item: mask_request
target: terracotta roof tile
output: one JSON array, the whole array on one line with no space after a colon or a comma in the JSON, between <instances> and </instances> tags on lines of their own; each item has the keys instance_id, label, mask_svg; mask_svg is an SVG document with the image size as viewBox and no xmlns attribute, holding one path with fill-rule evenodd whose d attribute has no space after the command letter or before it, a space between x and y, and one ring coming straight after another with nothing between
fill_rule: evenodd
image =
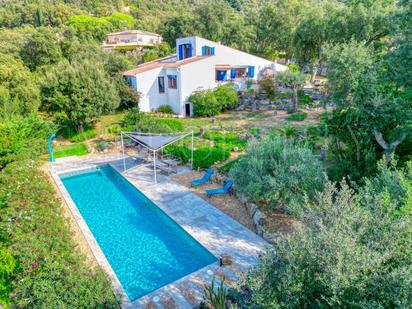
<instances>
[{"instance_id":1,"label":"terracotta roof tile","mask_svg":"<svg viewBox=\"0 0 412 309\"><path fill-rule=\"evenodd\" d=\"M196 56L188 58L179 61L173 60L176 58L176 54L172 55L139 65L137 68L127 71L122 74L125 76L134 76L137 74L141 73L158 68L162 67L169 68L177 68L187 64L205 59L211 56Z\"/></svg>"}]
</instances>

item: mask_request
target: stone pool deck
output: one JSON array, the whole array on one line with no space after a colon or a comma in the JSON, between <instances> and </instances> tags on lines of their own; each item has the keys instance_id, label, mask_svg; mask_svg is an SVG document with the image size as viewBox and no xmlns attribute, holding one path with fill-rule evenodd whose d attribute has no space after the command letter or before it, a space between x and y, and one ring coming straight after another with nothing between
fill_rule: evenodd
<instances>
[{"instance_id":1,"label":"stone pool deck","mask_svg":"<svg viewBox=\"0 0 412 309\"><path fill-rule=\"evenodd\" d=\"M260 237L207 202L186 188L165 175L158 174L157 183L153 183L153 171L150 166L130 158L126 160L127 168L134 167L128 171L123 172L123 161L119 156L105 156L84 158L74 157L63 158L50 165L50 172L69 208L76 222L79 226L98 263L107 273L113 284L115 292L120 296L124 308L194 308L202 299L203 286L210 283L214 276L218 283L224 276L226 282L237 280L240 273L247 271L257 263L257 256L270 245ZM217 262L154 291L147 295L132 302L128 298L114 272L63 185L58 174L93 168L106 162L122 173L124 177L142 192L193 237L218 258L223 254L228 254L232 257L233 265L220 267Z\"/></svg>"}]
</instances>

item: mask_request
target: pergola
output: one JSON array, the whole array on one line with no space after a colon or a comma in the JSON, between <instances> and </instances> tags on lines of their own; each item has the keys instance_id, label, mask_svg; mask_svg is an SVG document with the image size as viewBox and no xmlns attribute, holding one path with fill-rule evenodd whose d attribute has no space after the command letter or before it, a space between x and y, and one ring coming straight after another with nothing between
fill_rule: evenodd
<instances>
[{"instance_id":1,"label":"pergola","mask_svg":"<svg viewBox=\"0 0 412 309\"><path fill-rule=\"evenodd\" d=\"M154 178L154 182L157 183L156 160L156 153L161 150L165 147L178 141L188 136L191 136L191 168L193 168L193 157L194 139L194 135L193 131L184 133L178 133L164 134L133 132L127 132L121 131L121 143L123 162L124 171L126 171L126 167L124 147L124 136L128 137L133 141L145 148L149 151L153 153L153 162Z\"/></svg>"}]
</instances>

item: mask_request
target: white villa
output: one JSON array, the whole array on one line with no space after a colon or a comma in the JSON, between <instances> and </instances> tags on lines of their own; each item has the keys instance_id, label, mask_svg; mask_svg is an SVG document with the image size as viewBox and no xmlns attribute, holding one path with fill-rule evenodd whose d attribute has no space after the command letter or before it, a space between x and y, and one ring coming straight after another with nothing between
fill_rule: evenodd
<instances>
[{"instance_id":1,"label":"white villa","mask_svg":"<svg viewBox=\"0 0 412 309\"><path fill-rule=\"evenodd\" d=\"M162 37L158 34L141 30L123 30L125 31L111 33L107 35L107 39L102 45L103 49L107 50L118 49L118 48L125 49L134 49L145 46L152 46L157 45L162 43Z\"/></svg>"},{"instance_id":2,"label":"white villa","mask_svg":"<svg viewBox=\"0 0 412 309\"><path fill-rule=\"evenodd\" d=\"M199 89L211 89L222 83L233 82L241 89L244 88L248 79L256 80L260 78L264 70L269 69L276 72L283 71L288 67L273 62L202 38L194 36L195 37L180 38L176 40L177 54L139 65L136 69L125 72L124 75L130 84L141 96L139 106L142 111L153 111L161 105L170 105L176 114L183 116L192 116L192 108L188 99L192 92Z\"/></svg>"}]
</instances>

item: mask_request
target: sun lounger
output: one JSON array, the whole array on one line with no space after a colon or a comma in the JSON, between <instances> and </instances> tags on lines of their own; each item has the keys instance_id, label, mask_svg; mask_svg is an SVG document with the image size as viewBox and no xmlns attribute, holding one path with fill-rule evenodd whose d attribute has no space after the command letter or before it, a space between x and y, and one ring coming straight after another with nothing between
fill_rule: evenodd
<instances>
[{"instance_id":1,"label":"sun lounger","mask_svg":"<svg viewBox=\"0 0 412 309\"><path fill-rule=\"evenodd\" d=\"M205 173L202 178L192 181L191 184L192 187L198 186L207 182L210 181L211 177L213 174L213 169L209 168Z\"/></svg>"},{"instance_id":2,"label":"sun lounger","mask_svg":"<svg viewBox=\"0 0 412 309\"><path fill-rule=\"evenodd\" d=\"M209 198L212 195L220 194L224 194L228 192L231 187L233 186L234 182L232 179L229 179L226 183L223 188L219 188L206 190L206 193Z\"/></svg>"}]
</instances>

